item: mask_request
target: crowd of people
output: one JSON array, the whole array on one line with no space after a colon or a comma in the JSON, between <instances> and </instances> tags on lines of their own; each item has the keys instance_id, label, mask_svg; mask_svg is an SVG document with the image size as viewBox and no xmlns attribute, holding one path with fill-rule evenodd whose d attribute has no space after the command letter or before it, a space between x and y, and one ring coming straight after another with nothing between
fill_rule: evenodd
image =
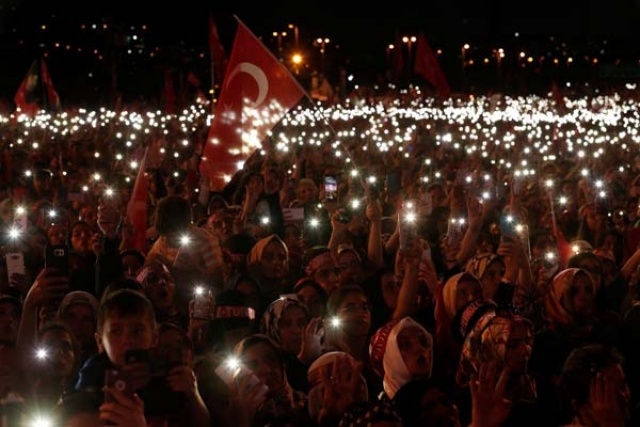
<instances>
[{"instance_id":1,"label":"crowd of people","mask_svg":"<svg viewBox=\"0 0 640 427\"><path fill-rule=\"evenodd\" d=\"M640 357L640 275L640 171L635 103L612 96L567 100L567 111L559 113L547 99L495 97L438 102L414 92L350 99L323 112L297 110L255 151L223 189L198 173L198 157L207 133L207 114L196 107L177 116L137 112L73 112L27 120L13 117L0 121L3 155L1 178L2 260L0 264L0 402L2 426L340 426L451 427L550 426L619 427L639 425ZM147 224L142 246L127 209L141 162L145 171Z\"/></svg>"}]
</instances>

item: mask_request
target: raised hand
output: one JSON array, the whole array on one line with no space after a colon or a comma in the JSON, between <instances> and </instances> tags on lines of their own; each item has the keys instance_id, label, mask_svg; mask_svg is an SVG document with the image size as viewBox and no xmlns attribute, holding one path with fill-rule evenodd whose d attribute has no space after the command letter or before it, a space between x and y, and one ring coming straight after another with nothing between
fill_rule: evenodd
<instances>
[{"instance_id":1,"label":"raised hand","mask_svg":"<svg viewBox=\"0 0 640 427\"><path fill-rule=\"evenodd\" d=\"M309 365L316 359L319 357L323 350L323 345L322 341L324 335L322 325L322 317L312 318L305 329L301 349L298 358L302 363Z\"/></svg>"},{"instance_id":2,"label":"raised hand","mask_svg":"<svg viewBox=\"0 0 640 427\"><path fill-rule=\"evenodd\" d=\"M509 415L512 407L512 402L504 397L509 376L509 372L506 367L498 374L495 362L489 362L481 365L478 373L471 376L470 387L472 398L472 422L470 427L501 427Z\"/></svg>"},{"instance_id":3,"label":"raised hand","mask_svg":"<svg viewBox=\"0 0 640 427\"><path fill-rule=\"evenodd\" d=\"M136 394L128 395L121 391L114 388L107 388L105 391L113 397L113 401L103 403L99 409L99 416L102 421L110 423L109 425L121 427L143 427L147 425L144 415L144 403Z\"/></svg>"}]
</instances>

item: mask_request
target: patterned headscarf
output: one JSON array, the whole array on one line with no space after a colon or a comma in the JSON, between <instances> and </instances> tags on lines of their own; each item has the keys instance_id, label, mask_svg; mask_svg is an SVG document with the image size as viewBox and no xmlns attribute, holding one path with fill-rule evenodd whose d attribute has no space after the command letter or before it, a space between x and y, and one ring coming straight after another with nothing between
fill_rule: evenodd
<instances>
[{"instance_id":1,"label":"patterned headscarf","mask_svg":"<svg viewBox=\"0 0 640 427\"><path fill-rule=\"evenodd\" d=\"M532 341L535 333L533 324L525 317L518 315L495 315L495 313L486 313L467 336L463 345L457 377L458 384L462 386L468 383L472 375L477 374L482 363L495 362L499 369L505 365L512 332L517 328L524 328ZM512 399L528 401L535 399L536 394L535 385L526 372L512 374L507 387L507 395ZM528 345L533 345L531 340Z\"/></svg>"},{"instance_id":2,"label":"patterned headscarf","mask_svg":"<svg viewBox=\"0 0 640 427\"><path fill-rule=\"evenodd\" d=\"M266 310L262 317L261 326L261 333L265 334L278 343L280 343L280 320L284 312L291 307L297 307L303 310L304 314L308 317L306 308L302 302L293 296L288 296L284 297L281 297L271 303Z\"/></svg>"},{"instance_id":3,"label":"patterned headscarf","mask_svg":"<svg viewBox=\"0 0 640 427\"><path fill-rule=\"evenodd\" d=\"M478 254L471 258L470 258L465 267L465 271L473 275L481 281L484 275L486 270L491 263L497 259L500 259L500 257L493 253L488 252L486 253Z\"/></svg>"},{"instance_id":4,"label":"patterned headscarf","mask_svg":"<svg viewBox=\"0 0 640 427\"><path fill-rule=\"evenodd\" d=\"M309 383L308 404L309 415L313 421L317 421L318 417L323 406L324 391L323 377L327 369L330 373L333 368L333 363L339 358L344 357L354 359L351 355L342 351L330 351L322 355L312 363L308 370L307 374ZM367 401L369 400L367 385L365 378L361 376L362 384L362 396L357 396L356 400Z\"/></svg>"},{"instance_id":5,"label":"patterned headscarf","mask_svg":"<svg viewBox=\"0 0 640 427\"><path fill-rule=\"evenodd\" d=\"M424 327L409 317L402 318L404 319L389 322L378 330L372 337L369 349L371 363L375 372L383 378L383 388L389 399L393 399L397 391L405 384L412 379L400 352L397 342L397 336L404 329L410 327L417 327L424 333L428 340L431 353L431 362L433 365L433 337Z\"/></svg>"},{"instance_id":6,"label":"patterned headscarf","mask_svg":"<svg viewBox=\"0 0 640 427\"><path fill-rule=\"evenodd\" d=\"M583 274L588 277L591 284L593 293L595 294L595 287L588 272L584 270L576 268L568 268L561 271L553 278L551 286L545 300L545 306L547 321L552 324L567 325L573 322L573 307L566 307L563 301L563 296L571 289L577 273Z\"/></svg>"}]
</instances>

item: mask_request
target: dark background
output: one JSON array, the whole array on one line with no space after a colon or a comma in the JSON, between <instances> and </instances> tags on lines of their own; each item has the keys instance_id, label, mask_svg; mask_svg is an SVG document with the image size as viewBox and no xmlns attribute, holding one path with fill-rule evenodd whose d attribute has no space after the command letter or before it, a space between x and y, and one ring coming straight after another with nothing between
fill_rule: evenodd
<instances>
[{"instance_id":1,"label":"dark background","mask_svg":"<svg viewBox=\"0 0 640 427\"><path fill-rule=\"evenodd\" d=\"M640 8L637 0L585 1L542 0L528 3L513 1L425 0L418 2L390 2L383 6L370 2L327 1L231 2L182 0L178 2L127 1L85 2L26 0L0 0L0 53L2 60L0 80L0 98L10 101L32 61L45 54L51 75L63 102L95 104L112 100L112 75L117 70L118 90L130 99L157 97L162 88L165 70L174 68L181 82L188 71L194 72L208 90L210 80L208 48L208 15L214 15L224 47L230 52L236 27L235 14L274 52L278 44L271 32L286 30L289 23L299 26L300 45L308 59L309 69L299 77L303 80L318 67L319 53L312 43L318 36L332 39L325 53L326 73L334 83L341 67L364 83L382 81L389 66L384 48L399 36L424 32L432 47L444 51L439 60L454 90L472 89L487 91L509 88L522 91L533 89L508 83L516 70L508 71L515 64L514 53L523 50L550 57L561 50L580 57L597 53L600 59L598 67L532 71L531 79L543 88L552 79L591 79L598 76L618 74L626 79L634 77L640 56ZM502 47L507 53L501 75L489 67L470 69L464 82L460 69L460 47L465 43L470 43L479 57L490 55L491 48ZM80 24L108 24L105 31L81 29ZM293 37L283 40L284 50L292 49Z\"/></svg>"}]
</instances>

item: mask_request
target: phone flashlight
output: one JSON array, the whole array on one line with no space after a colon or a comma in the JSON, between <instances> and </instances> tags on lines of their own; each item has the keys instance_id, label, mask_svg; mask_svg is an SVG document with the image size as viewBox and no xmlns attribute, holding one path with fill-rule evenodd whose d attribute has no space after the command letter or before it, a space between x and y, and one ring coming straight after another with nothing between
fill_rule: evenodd
<instances>
[{"instance_id":1,"label":"phone flashlight","mask_svg":"<svg viewBox=\"0 0 640 427\"><path fill-rule=\"evenodd\" d=\"M185 234L186 235L181 236L180 239L180 244L182 245L186 245L190 244L191 240L191 238L190 236Z\"/></svg>"},{"instance_id":2,"label":"phone flashlight","mask_svg":"<svg viewBox=\"0 0 640 427\"><path fill-rule=\"evenodd\" d=\"M42 361L46 360L48 356L48 352L46 348L40 348L36 350L36 358L41 361Z\"/></svg>"},{"instance_id":3,"label":"phone flashlight","mask_svg":"<svg viewBox=\"0 0 640 427\"><path fill-rule=\"evenodd\" d=\"M197 286L194 288L194 292L196 296L200 296L204 295L205 290L203 286Z\"/></svg>"},{"instance_id":4,"label":"phone flashlight","mask_svg":"<svg viewBox=\"0 0 640 427\"><path fill-rule=\"evenodd\" d=\"M261 224L266 225L268 225L270 222L270 218L267 216L263 216L261 219Z\"/></svg>"},{"instance_id":5,"label":"phone flashlight","mask_svg":"<svg viewBox=\"0 0 640 427\"><path fill-rule=\"evenodd\" d=\"M332 317L330 322L333 327L336 328L340 326L341 326L341 319L337 316L333 316L335 317Z\"/></svg>"},{"instance_id":6,"label":"phone flashlight","mask_svg":"<svg viewBox=\"0 0 640 427\"><path fill-rule=\"evenodd\" d=\"M229 369L234 371L240 368L240 359L234 356L229 356L225 361L225 366Z\"/></svg>"}]
</instances>

